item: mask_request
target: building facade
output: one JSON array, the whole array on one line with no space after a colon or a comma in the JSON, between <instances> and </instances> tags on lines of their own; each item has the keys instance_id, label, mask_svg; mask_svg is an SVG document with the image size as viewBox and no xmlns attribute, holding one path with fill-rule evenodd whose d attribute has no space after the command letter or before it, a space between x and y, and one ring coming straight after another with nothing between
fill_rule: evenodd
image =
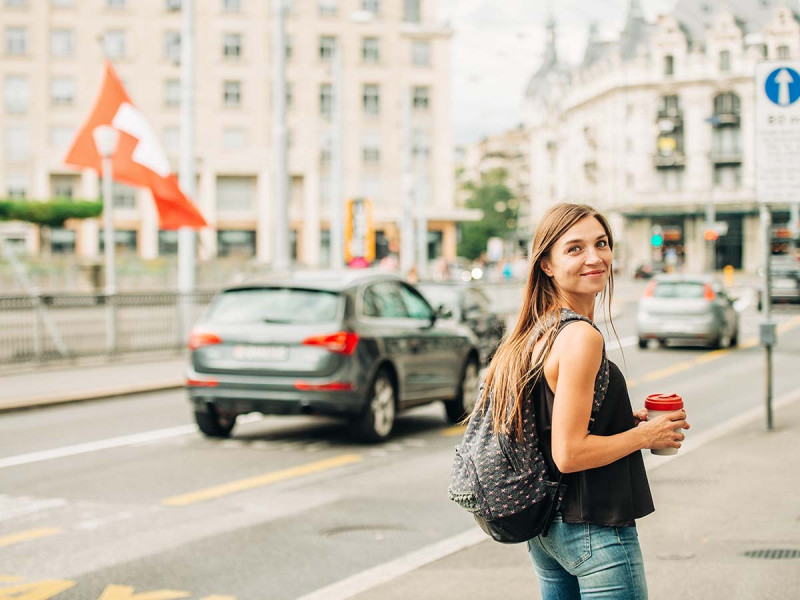
<instances>
[{"instance_id":1,"label":"building facade","mask_svg":"<svg viewBox=\"0 0 800 600\"><path fill-rule=\"evenodd\" d=\"M290 212L292 253L299 264L324 265L329 261L331 198L331 144L334 53L341 51L342 118L342 200L364 197L372 202L378 258L398 243L404 206L415 204L407 195L409 178L426 192L429 251L433 255L455 255L457 222L468 213L455 207L450 113L450 29L435 22L435 0L287 0L287 123L289 132ZM63 158L75 132L87 116L99 86L104 56L112 60L132 99L159 135L176 172L178 163L180 87L181 0L1 0L0 29L2 39L0 127L4 139L0 159L0 196L33 200L56 197L97 198L101 185L93 172L77 173L63 166ZM271 2L264 0L204 0L195 2L196 78L196 202L211 226L199 233L199 251L202 258L239 255L269 262L271 251L271 193L270 46ZM148 192L115 184L114 199L117 246L147 259L177 252L177 233L158 230L156 212ZM54 250L96 257L102 242L96 219L53 232ZM24 236L30 249L35 251L38 236L23 224L4 224L6 236Z\"/></svg>"},{"instance_id":2,"label":"building facade","mask_svg":"<svg viewBox=\"0 0 800 600\"><path fill-rule=\"evenodd\" d=\"M706 0L679 0L671 13L660 17L656 23L645 22L639 0L630 0L625 28L615 40L600 40L592 29L582 63L572 67L559 62L555 50L555 23L549 23L550 37L544 63L531 79L527 90L526 121L531 131L531 216L534 222L555 201L589 202L610 215L619 239L619 257L623 268L631 272L639 263L664 260L679 269L696 271L728 265L751 272L761 263L765 242L760 230L755 186L754 91L753 78L757 62L776 59L800 59L800 22L789 3L775 0L741 3ZM787 223L797 209L788 206L773 206L773 223ZM712 223L719 236L715 243L704 238Z\"/></svg>"}]
</instances>

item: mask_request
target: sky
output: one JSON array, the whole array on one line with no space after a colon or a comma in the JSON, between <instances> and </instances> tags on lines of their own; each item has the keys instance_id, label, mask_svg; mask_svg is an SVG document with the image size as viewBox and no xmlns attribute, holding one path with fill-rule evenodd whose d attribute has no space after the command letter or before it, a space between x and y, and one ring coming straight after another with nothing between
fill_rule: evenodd
<instances>
[{"instance_id":1,"label":"sky","mask_svg":"<svg viewBox=\"0 0 800 600\"><path fill-rule=\"evenodd\" d=\"M580 60L585 48L588 28L591 22L596 22L601 38L614 39L624 25L630 0L440 0L439 15L441 20L448 21L454 33L451 44L452 77L451 102L453 109L454 141L458 145L476 142L486 135L500 132L514 127L520 123L525 88L528 80L540 65L546 44L546 23L551 5L557 25L557 53L566 62L574 64ZM672 8L677 0L641 0L646 19L652 21Z\"/></svg>"}]
</instances>

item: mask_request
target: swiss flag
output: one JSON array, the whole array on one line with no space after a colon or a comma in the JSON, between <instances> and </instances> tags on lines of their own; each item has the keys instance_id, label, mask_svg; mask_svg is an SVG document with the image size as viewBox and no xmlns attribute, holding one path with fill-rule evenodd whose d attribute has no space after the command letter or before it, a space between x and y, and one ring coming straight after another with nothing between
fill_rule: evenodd
<instances>
[{"instance_id":1,"label":"swiss flag","mask_svg":"<svg viewBox=\"0 0 800 600\"><path fill-rule=\"evenodd\" d=\"M90 116L78 134L65 159L66 164L102 172L102 160L94 143L93 132L98 125L110 125L119 131L119 143L112 159L113 179L129 185L148 188L154 198L159 216L160 229L176 229L186 226L197 229L206 227L207 223L196 207L180 190L177 177L171 170L168 160L160 143L143 114L133 105L111 63L106 60L104 81Z\"/></svg>"}]
</instances>

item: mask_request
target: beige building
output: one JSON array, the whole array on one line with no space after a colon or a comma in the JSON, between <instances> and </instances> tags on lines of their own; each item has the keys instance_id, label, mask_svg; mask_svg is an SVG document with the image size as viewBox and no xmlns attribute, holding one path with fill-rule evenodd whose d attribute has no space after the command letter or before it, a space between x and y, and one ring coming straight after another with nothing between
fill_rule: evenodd
<instances>
[{"instance_id":1,"label":"beige building","mask_svg":"<svg viewBox=\"0 0 800 600\"><path fill-rule=\"evenodd\" d=\"M621 34L613 40L602 40L592 31L582 64L567 67L557 58L555 24L550 24L550 38L544 62L528 86L526 125L531 129L532 221L536 221L546 208L557 201L578 201L592 203L612 216L620 241L620 258L629 271L643 261L669 259L687 271L701 271L709 264L754 271L761 262L761 250L766 244L759 230L758 202L755 196L754 77L756 63L765 60L800 59L800 22L790 3L772 0L733 3L720 0L679 0L672 11L653 24L644 20L640 0L630 0L626 24ZM713 247L703 240L708 222L724 224L722 234ZM773 223L788 223L790 206L773 206ZM650 244L655 232L664 240L660 248Z\"/></svg>"},{"instance_id":2,"label":"beige building","mask_svg":"<svg viewBox=\"0 0 800 600\"><path fill-rule=\"evenodd\" d=\"M332 57L336 45L341 43L343 94L343 199L361 197L372 200L378 258L397 242L405 203L403 182L416 181L426 194L429 255L455 256L457 222L470 214L455 205L450 117L450 29L435 22L435 0L293 0L286 18L291 237L294 257L302 264L323 265L329 260L330 229ZM159 135L176 170L178 162L181 0L1 0L0 29L2 40L0 126L3 138L0 159L0 195L33 200L52 197L97 198L100 185L94 172L75 173L61 163L74 133L86 117L99 87L104 53L112 59L131 96ZM196 131L197 203L212 226L199 234L201 257L240 255L268 262L271 250L270 0L196 0ZM177 234L158 230L155 210L148 192L116 185L114 197L118 247L147 259L177 252ZM53 249L89 257L98 253L98 223L94 221L53 233ZM35 250L37 235L19 224L5 224L5 237L24 236L30 249ZM355 10L372 13L365 23L350 18ZM414 149L416 159L405 160Z\"/></svg>"},{"instance_id":3,"label":"beige building","mask_svg":"<svg viewBox=\"0 0 800 600\"><path fill-rule=\"evenodd\" d=\"M504 169L508 175L507 184L514 196L528 206L526 200L530 195L530 141L528 133L524 127L520 126L498 134L487 136L477 143L459 148L456 182L458 203L463 206L469 195L461 188L468 183L478 184L484 174L496 169Z\"/></svg>"}]
</instances>

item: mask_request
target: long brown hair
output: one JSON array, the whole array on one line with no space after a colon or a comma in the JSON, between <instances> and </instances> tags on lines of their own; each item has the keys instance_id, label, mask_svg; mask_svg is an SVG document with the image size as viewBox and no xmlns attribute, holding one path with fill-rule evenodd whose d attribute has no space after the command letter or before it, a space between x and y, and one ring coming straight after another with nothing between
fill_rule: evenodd
<instances>
[{"instance_id":1,"label":"long brown hair","mask_svg":"<svg viewBox=\"0 0 800 600\"><path fill-rule=\"evenodd\" d=\"M487 369L483 392L474 410L484 410L488 403L488 396L492 394L492 420L495 433L511 436L521 441L523 409L522 402L515 400L525 398L525 388L543 375L544 362L550 351L557 335L561 304L560 292L553 279L545 274L541 265L542 259L548 257L556 241L579 221L587 217L594 217L600 223L608 237L609 248L613 250L613 239L610 225L604 216L588 205L562 203L554 206L545 213L537 227L532 246L529 272L522 304L515 328L501 343ZM610 309L613 292L613 269L609 269L608 289L603 291L603 299L607 301L607 316L611 319ZM541 335L547 336L542 350L534 357L534 344Z\"/></svg>"}]
</instances>

